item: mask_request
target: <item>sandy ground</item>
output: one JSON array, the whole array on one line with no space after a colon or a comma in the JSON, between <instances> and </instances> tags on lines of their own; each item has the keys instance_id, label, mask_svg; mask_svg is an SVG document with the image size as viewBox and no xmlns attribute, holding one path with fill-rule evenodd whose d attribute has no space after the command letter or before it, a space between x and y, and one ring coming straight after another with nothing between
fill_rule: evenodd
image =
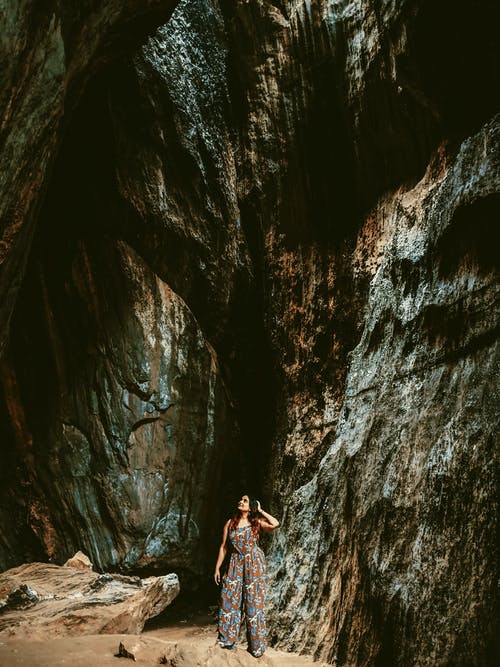
<instances>
[{"instance_id":1,"label":"sandy ground","mask_svg":"<svg viewBox=\"0 0 500 667\"><path fill-rule=\"evenodd\" d=\"M259 659L253 658L246 650L245 642L233 652L215 646L216 631L215 624L208 617L205 623L191 620L181 621L173 625L163 626L159 623L147 629L140 635L96 635L55 639L44 641L33 641L28 638L18 639L0 638L0 667L127 667L135 662L130 659L115 657L121 641L129 652L133 654L137 665L150 666L164 664L174 667L256 667L260 664L275 667L305 667L313 665L320 667L320 663L315 663L309 658L281 652L270 649Z\"/></svg>"}]
</instances>

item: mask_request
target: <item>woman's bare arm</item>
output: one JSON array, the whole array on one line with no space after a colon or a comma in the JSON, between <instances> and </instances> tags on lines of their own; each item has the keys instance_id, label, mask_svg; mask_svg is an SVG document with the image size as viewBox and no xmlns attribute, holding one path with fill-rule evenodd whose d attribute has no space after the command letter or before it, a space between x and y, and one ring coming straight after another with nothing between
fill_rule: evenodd
<instances>
[{"instance_id":1,"label":"woman's bare arm","mask_svg":"<svg viewBox=\"0 0 500 667\"><path fill-rule=\"evenodd\" d=\"M219 550L217 561L215 566L214 577L215 583L219 586L220 580L220 568L223 562L227 552L227 548L226 546L229 526L231 520L229 520L224 524L222 540Z\"/></svg>"},{"instance_id":2,"label":"woman's bare arm","mask_svg":"<svg viewBox=\"0 0 500 667\"><path fill-rule=\"evenodd\" d=\"M258 500L257 502L258 510L263 517L259 520L260 522L261 529L267 532L272 531L279 527L280 523L277 519L268 513L263 510L262 509Z\"/></svg>"}]
</instances>

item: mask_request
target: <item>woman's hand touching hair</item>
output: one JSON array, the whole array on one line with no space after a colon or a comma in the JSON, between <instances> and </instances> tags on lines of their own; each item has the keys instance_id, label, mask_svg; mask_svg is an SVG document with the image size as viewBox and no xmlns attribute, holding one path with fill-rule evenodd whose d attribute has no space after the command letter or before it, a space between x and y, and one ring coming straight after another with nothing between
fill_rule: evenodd
<instances>
[{"instance_id":1,"label":"woman's hand touching hair","mask_svg":"<svg viewBox=\"0 0 500 667\"><path fill-rule=\"evenodd\" d=\"M259 501L256 501L259 514L263 517L259 519L260 527L263 531L269 532L274 530L279 527L280 523L277 519L262 509Z\"/></svg>"}]
</instances>

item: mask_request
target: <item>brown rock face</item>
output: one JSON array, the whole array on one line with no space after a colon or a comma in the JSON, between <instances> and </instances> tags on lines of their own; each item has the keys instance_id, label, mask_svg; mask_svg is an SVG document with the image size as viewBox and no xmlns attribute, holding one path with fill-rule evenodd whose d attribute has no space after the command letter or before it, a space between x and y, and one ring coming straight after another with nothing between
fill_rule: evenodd
<instances>
[{"instance_id":1,"label":"brown rock face","mask_svg":"<svg viewBox=\"0 0 500 667\"><path fill-rule=\"evenodd\" d=\"M288 646L301 646L344 664L487 664L494 618L495 453L496 407L484 397L495 394L498 314L494 304L499 299L493 256L480 240L469 237L471 223L485 230L494 218L492 194L499 182L497 153L498 123L492 122L464 144L455 159L444 165L438 160L416 186L383 198L360 231L353 259L354 270L371 278L362 339L351 353L345 384L345 395L330 446L308 482L292 491L285 521L291 532L279 534L273 547L273 575L276 582L273 623L277 638ZM288 437L288 448L297 447L300 422ZM293 626L291 635L281 629L291 626L298 607L303 622ZM312 636L307 627L316 618L318 633Z\"/></svg>"},{"instance_id":2,"label":"brown rock face","mask_svg":"<svg viewBox=\"0 0 500 667\"><path fill-rule=\"evenodd\" d=\"M244 240L237 218L233 162L226 154L230 143L222 114L223 90L217 108L208 116L203 96L223 82L223 48L211 32L205 37L213 48L210 83L197 94L192 88L193 127L204 118L202 141L183 144L173 156L168 149L177 136L170 128L173 100L178 106L187 99L181 86L179 44L185 60L197 56L196 44L182 43L186 19L181 15L169 30L171 34L162 53L159 36L146 47L138 65L115 66L89 86L66 137L40 217L40 231L33 244L32 260L14 319L11 343L2 372L5 401L3 427L9 464L4 470L3 523L13 523L0 545L4 565L47 555L60 562L82 547L99 569L121 568L133 571L168 567L193 578L211 563L219 536L213 531L212 518L220 507L220 481L225 469L236 478L224 486L228 496L239 481L240 459L236 437L247 423L246 438L251 442L256 410L265 415L268 406L260 407L259 370L253 363L262 347L263 328ZM205 166L204 181L191 185L192 166L186 175L187 191L179 173L170 183L161 168L169 160L186 170L190 160ZM172 58L176 65L169 99L162 107L158 77ZM129 106L121 104L131 87L136 91ZM153 104L146 83L146 76L159 101ZM221 16L211 9L207 16L217 16L219 33L223 27ZM149 137L137 132L144 125L152 124ZM31 491L21 497L14 488L22 485ZM163 142L157 139L162 125L166 126ZM202 14L196 25L206 25Z\"/></svg>"},{"instance_id":3,"label":"brown rock face","mask_svg":"<svg viewBox=\"0 0 500 667\"><path fill-rule=\"evenodd\" d=\"M7 467L2 469L0 557L6 565L49 554L61 562L81 546L99 568L180 568L192 584L213 564L221 504L241 482L253 480L283 524L269 548L271 642L340 665L489 665L494 655L496 556L496 378L498 374L498 278L494 236L500 189L498 106L492 81L498 72L498 3L487 2L476 12L450 2L294 1L181 2L171 21L130 58L117 59L90 82L68 128L37 222L39 230L12 323L10 343L2 365L2 439Z\"/></svg>"},{"instance_id":4,"label":"brown rock face","mask_svg":"<svg viewBox=\"0 0 500 667\"><path fill-rule=\"evenodd\" d=\"M82 552L78 551L74 556L67 560L64 564L65 567L71 567L76 569L87 570L92 570L93 568L92 564L89 558Z\"/></svg>"}]
</instances>

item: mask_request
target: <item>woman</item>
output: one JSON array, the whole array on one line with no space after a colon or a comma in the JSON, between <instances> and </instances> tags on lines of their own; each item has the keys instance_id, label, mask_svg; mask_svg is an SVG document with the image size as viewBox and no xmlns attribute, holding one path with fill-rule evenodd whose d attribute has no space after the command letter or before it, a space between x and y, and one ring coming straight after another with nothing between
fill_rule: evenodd
<instances>
[{"instance_id":1,"label":"woman","mask_svg":"<svg viewBox=\"0 0 500 667\"><path fill-rule=\"evenodd\" d=\"M222 579L222 585L218 629L218 644L224 648L235 649L239 636L242 612L245 613L247 633L248 649L255 657L261 656L266 649L265 604L265 584L266 566L264 554L258 545L260 531L270 532L279 527L279 521L261 509L260 502L252 499L247 495L243 495L232 518L224 526L222 540L215 568L214 577L216 584L220 583L220 569L229 547L231 555L228 570Z\"/></svg>"}]
</instances>

